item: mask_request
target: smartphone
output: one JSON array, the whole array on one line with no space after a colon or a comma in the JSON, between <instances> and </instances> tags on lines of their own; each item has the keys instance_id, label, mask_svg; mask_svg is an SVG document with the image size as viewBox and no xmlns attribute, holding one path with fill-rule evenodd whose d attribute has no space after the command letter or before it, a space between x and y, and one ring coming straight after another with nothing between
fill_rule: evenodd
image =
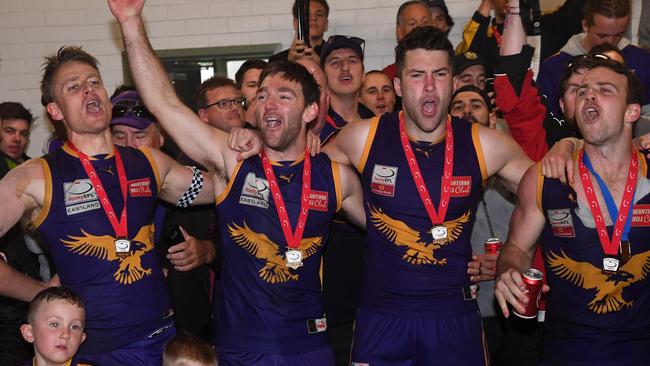
<instances>
[{"instance_id":1,"label":"smartphone","mask_svg":"<svg viewBox=\"0 0 650 366\"><path fill-rule=\"evenodd\" d=\"M297 13L298 27L297 31L298 35L298 39L303 40L306 46L310 48L309 25L309 16L310 18L309 8L310 0L297 0Z\"/></svg>"},{"instance_id":2,"label":"smartphone","mask_svg":"<svg viewBox=\"0 0 650 366\"><path fill-rule=\"evenodd\" d=\"M178 225L176 225L172 230L167 237L168 246L170 247L185 241L185 239Z\"/></svg>"}]
</instances>

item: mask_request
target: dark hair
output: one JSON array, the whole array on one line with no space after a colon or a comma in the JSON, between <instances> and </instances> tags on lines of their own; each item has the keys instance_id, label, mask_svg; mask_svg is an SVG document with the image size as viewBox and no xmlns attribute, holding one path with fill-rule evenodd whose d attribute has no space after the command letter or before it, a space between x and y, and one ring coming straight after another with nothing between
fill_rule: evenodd
<instances>
[{"instance_id":1,"label":"dark hair","mask_svg":"<svg viewBox=\"0 0 650 366\"><path fill-rule=\"evenodd\" d=\"M572 58L571 60L564 69L562 76L560 80L560 99L564 94L568 86L568 81L571 76L579 70L584 69L588 70L592 68L594 58L587 55L580 55Z\"/></svg>"},{"instance_id":2,"label":"dark hair","mask_svg":"<svg viewBox=\"0 0 650 366\"><path fill-rule=\"evenodd\" d=\"M246 61L242 64L238 70L235 75L235 80L237 89L241 89L244 78L247 71L251 69L259 69L263 70L266 67L267 63L266 61L259 59L251 59Z\"/></svg>"},{"instance_id":3,"label":"dark hair","mask_svg":"<svg viewBox=\"0 0 650 366\"><path fill-rule=\"evenodd\" d=\"M325 8L325 12L326 18L329 16L330 8L326 0L308 0L310 1L314 1L319 3ZM295 0L293 5L292 8L292 12L294 19L298 19L298 4L299 0Z\"/></svg>"},{"instance_id":4,"label":"dark hair","mask_svg":"<svg viewBox=\"0 0 650 366\"><path fill-rule=\"evenodd\" d=\"M66 287L49 287L38 293L29 304L28 313L28 322L33 322L35 313L40 305L45 302L49 303L56 300L63 300L69 304L74 305L85 311L85 306L83 301L77 293Z\"/></svg>"},{"instance_id":5,"label":"dark hair","mask_svg":"<svg viewBox=\"0 0 650 366\"><path fill-rule=\"evenodd\" d=\"M398 10L396 18L396 24L400 24L400 19L403 14L408 7L415 4L419 4L425 7L429 10L429 8L428 4L421 0L410 0L401 4Z\"/></svg>"},{"instance_id":6,"label":"dark hair","mask_svg":"<svg viewBox=\"0 0 650 366\"><path fill-rule=\"evenodd\" d=\"M643 105L644 101L644 91L643 86L635 74L625 65L610 59L597 58L592 60L591 70L598 67L602 67L607 68L617 73L626 77L627 81L627 91L626 104L636 104Z\"/></svg>"},{"instance_id":7,"label":"dark hair","mask_svg":"<svg viewBox=\"0 0 650 366\"><path fill-rule=\"evenodd\" d=\"M395 48L395 55L397 70L397 75L401 80L401 75L404 65L406 53L411 50L422 49L432 51L438 50L447 52L452 75L454 70L453 59L454 61L454 49L447 37L446 33L438 29L431 26L423 26L416 28L402 39Z\"/></svg>"},{"instance_id":8,"label":"dark hair","mask_svg":"<svg viewBox=\"0 0 650 366\"><path fill-rule=\"evenodd\" d=\"M281 74L281 78L287 81L296 82L301 85L303 94L305 101L305 107L320 100L320 87L311 73L303 66L297 63L288 61L279 61L268 64L261 74L260 77L259 83L262 84L266 77Z\"/></svg>"},{"instance_id":9,"label":"dark hair","mask_svg":"<svg viewBox=\"0 0 650 366\"><path fill-rule=\"evenodd\" d=\"M199 109L203 108L207 103L206 97L207 91L223 87L232 87L238 89L234 81L233 80L223 76L216 75L204 81L199 87L196 92L195 98L196 108Z\"/></svg>"},{"instance_id":10,"label":"dark hair","mask_svg":"<svg viewBox=\"0 0 650 366\"><path fill-rule=\"evenodd\" d=\"M461 87L455 90L452 95L451 100L449 107L451 109L454 100L457 95L464 92L472 92L478 94L482 99L488 111L492 112L492 104L490 98L487 93L483 90L479 88L474 85L469 84Z\"/></svg>"},{"instance_id":11,"label":"dark hair","mask_svg":"<svg viewBox=\"0 0 650 366\"><path fill-rule=\"evenodd\" d=\"M583 10L583 18L589 26L594 25L594 16L597 14L602 15L608 18L622 18L629 15L631 12L631 4L630 0L586 0Z\"/></svg>"},{"instance_id":12,"label":"dark hair","mask_svg":"<svg viewBox=\"0 0 650 366\"><path fill-rule=\"evenodd\" d=\"M34 118L30 110L25 107L20 103L16 102L4 102L0 104L0 120L9 120L16 119L28 121L27 122L29 126L32 123Z\"/></svg>"},{"instance_id":13,"label":"dark hair","mask_svg":"<svg viewBox=\"0 0 650 366\"><path fill-rule=\"evenodd\" d=\"M215 352L211 346L206 342L198 337L187 334L177 334L170 340L165 345L163 356L163 366L175 366L177 361L189 360L197 362L203 365L217 365L217 360Z\"/></svg>"},{"instance_id":14,"label":"dark hair","mask_svg":"<svg viewBox=\"0 0 650 366\"><path fill-rule=\"evenodd\" d=\"M63 46L53 55L45 57L45 61L43 64L43 74L40 87L41 89L41 105L46 106L53 101L53 95L52 84L55 73L64 65L71 62L79 62L90 66L98 71L98 61L92 56L86 52L80 46Z\"/></svg>"}]
</instances>

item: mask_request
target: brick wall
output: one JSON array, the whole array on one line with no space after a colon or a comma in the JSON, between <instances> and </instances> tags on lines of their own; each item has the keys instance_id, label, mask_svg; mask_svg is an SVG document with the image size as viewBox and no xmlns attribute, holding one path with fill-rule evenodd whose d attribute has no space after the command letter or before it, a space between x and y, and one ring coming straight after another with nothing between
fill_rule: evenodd
<instances>
[{"instance_id":1,"label":"brick wall","mask_svg":"<svg viewBox=\"0 0 650 366\"><path fill-rule=\"evenodd\" d=\"M50 130L41 106L38 86L43 56L55 52L62 44L79 44L99 59L102 74L109 93L122 82L121 43L119 32L105 0L0 0L0 101L17 101L28 105L39 118L32 129L32 139L28 152L32 156L39 156ZM157 49L167 49L237 45L280 42L284 48L288 47L292 36L290 8L293 0L149 0L145 7L144 14L152 44ZM380 68L392 62L393 58L395 13L402 0L329 0L331 8L329 34L343 34L356 35L366 39L366 70ZM446 0L456 25L449 36L455 46L460 40L460 31L478 5L480 0ZM634 0L634 18L632 29L636 31L641 0Z\"/></svg>"}]
</instances>

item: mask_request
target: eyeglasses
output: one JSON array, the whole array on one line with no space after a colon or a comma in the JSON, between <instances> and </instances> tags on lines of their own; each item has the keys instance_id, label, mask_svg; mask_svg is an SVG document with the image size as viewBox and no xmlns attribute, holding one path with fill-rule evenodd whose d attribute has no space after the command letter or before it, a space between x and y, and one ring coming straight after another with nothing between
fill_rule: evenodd
<instances>
[{"instance_id":1,"label":"eyeglasses","mask_svg":"<svg viewBox=\"0 0 650 366\"><path fill-rule=\"evenodd\" d=\"M241 97L233 99L228 99L220 100L211 104L203 106L202 109L206 109L216 105L218 109L222 110L226 110L230 108L231 104L232 105L236 107L243 107L245 106L246 98L244 97Z\"/></svg>"},{"instance_id":2,"label":"eyeglasses","mask_svg":"<svg viewBox=\"0 0 650 366\"><path fill-rule=\"evenodd\" d=\"M129 113L139 118L150 120L156 120L155 116L154 116L143 106L138 101L125 100L117 102L112 108L112 118L120 118L125 116Z\"/></svg>"}]
</instances>

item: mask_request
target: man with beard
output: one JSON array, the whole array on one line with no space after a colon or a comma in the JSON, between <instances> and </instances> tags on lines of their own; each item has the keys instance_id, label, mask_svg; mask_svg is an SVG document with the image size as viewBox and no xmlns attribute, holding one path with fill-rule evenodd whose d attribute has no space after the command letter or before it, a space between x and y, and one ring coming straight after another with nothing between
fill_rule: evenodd
<instances>
[{"instance_id":1,"label":"man with beard","mask_svg":"<svg viewBox=\"0 0 650 366\"><path fill-rule=\"evenodd\" d=\"M365 222L361 201L361 191L357 178L351 169L332 162L324 153L311 157L306 145L307 124L318 116L319 86L304 66L289 62L270 63L260 77L256 114L264 145L261 155L237 162L237 153L228 148L226 134L201 123L193 113L181 103L147 40L141 16L144 0L110 0L109 5L120 25L130 66L143 100L163 126L170 126L169 133L191 157L214 172L216 199L222 249L221 285L218 301L215 305L216 343L220 364L227 365L267 364L274 362L291 365L333 365L333 355L328 343L319 275L322 252L333 214L342 209L357 225Z\"/></svg>"},{"instance_id":2,"label":"man with beard","mask_svg":"<svg viewBox=\"0 0 650 366\"><path fill-rule=\"evenodd\" d=\"M362 176L367 222L367 248L365 260L364 279L355 329L352 362L382 364L410 363L416 365L447 364L481 364L485 363L480 316L467 273L480 274L467 269L473 253L469 240L476 205L480 197L482 183L493 174L501 177L508 188L515 191L522 175L531 163L512 139L492 129L452 118L447 114L452 93L453 49L444 32L431 27L421 27L414 30L401 41L396 49L398 77L395 81L396 93L403 97L403 113L385 114L381 117L347 125L325 150L335 159L356 167Z\"/></svg>"},{"instance_id":3,"label":"man with beard","mask_svg":"<svg viewBox=\"0 0 650 366\"><path fill-rule=\"evenodd\" d=\"M0 214L0 236L22 218L37 230L51 253L62 284L80 293L86 305L86 331L88 338L79 351L81 361L101 364L160 365L165 341L174 334L173 320L161 270L153 248L153 211L157 197L182 205L211 202L214 198L211 180L195 170L183 167L156 150L121 148L113 145L109 125L111 118L111 105L94 58L78 47L62 47L56 54L47 58L41 84L42 100L53 120L64 120L69 140L60 148L42 158L30 160L12 170L0 182L0 200L3 204ZM30 300L36 293L32 285L23 289L11 291L11 295ZM28 281L22 279L9 286L22 286Z\"/></svg>"},{"instance_id":4,"label":"man with beard","mask_svg":"<svg viewBox=\"0 0 650 366\"><path fill-rule=\"evenodd\" d=\"M528 269L540 234L549 287L542 364L564 365L618 364L633 365L645 363L650 355L650 318L646 317L650 309L650 283L647 279L650 258L649 231L644 219L650 191L646 157L632 146L633 123L639 118L644 90L635 75L622 64L596 58L576 91L576 121L584 139L584 147L573 158L573 167L580 175L573 185L562 184L558 179L542 178L540 166L531 167L522 180L517 203L511 222L510 235L499 256L496 297L505 316L510 316L509 303L517 313L524 313L524 306L534 300L527 297L521 273Z\"/></svg>"}]
</instances>

